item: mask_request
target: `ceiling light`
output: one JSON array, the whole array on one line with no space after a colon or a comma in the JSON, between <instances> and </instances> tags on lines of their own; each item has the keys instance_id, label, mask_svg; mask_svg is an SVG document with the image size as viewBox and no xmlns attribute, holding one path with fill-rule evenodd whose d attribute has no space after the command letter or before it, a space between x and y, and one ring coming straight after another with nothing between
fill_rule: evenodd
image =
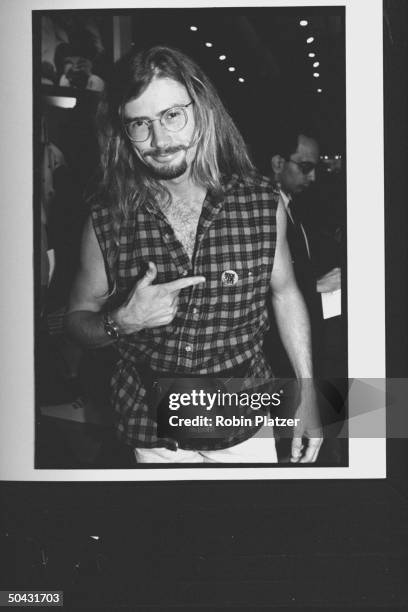
<instances>
[{"instance_id":1,"label":"ceiling light","mask_svg":"<svg viewBox=\"0 0 408 612\"><path fill-rule=\"evenodd\" d=\"M319 67L320 63L317 61L313 63L313 67L315 68Z\"/></svg>"},{"instance_id":2,"label":"ceiling light","mask_svg":"<svg viewBox=\"0 0 408 612\"><path fill-rule=\"evenodd\" d=\"M315 57L315 53L314 52L310 52L308 55L309 58L313 58Z\"/></svg>"},{"instance_id":3,"label":"ceiling light","mask_svg":"<svg viewBox=\"0 0 408 612\"><path fill-rule=\"evenodd\" d=\"M320 74L318 72L314 72L316 73L313 73L313 75L315 78L319 78Z\"/></svg>"},{"instance_id":4,"label":"ceiling light","mask_svg":"<svg viewBox=\"0 0 408 612\"><path fill-rule=\"evenodd\" d=\"M226 55L223 54L219 56L219 60L220 60L222 61L226 59Z\"/></svg>"},{"instance_id":5,"label":"ceiling light","mask_svg":"<svg viewBox=\"0 0 408 612\"><path fill-rule=\"evenodd\" d=\"M307 38L306 42L308 43L306 44L310 44L314 42L314 37L311 37Z\"/></svg>"},{"instance_id":6,"label":"ceiling light","mask_svg":"<svg viewBox=\"0 0 408 612\"><path fill-rule=\"evenodd\" d=\"M308 25L308 21L306 20L302 20L299 22L300 26L304 27Z\"/></svg>"},{"instance_id":7,"label":"ceiling light","mask_svg":"<svg viewBox=\"0 0 408 612\"><path fill-rule=\"evenodd\" d=\"M190 26L190 30L192 31L196 31L199 29L195 26Z\"/></svg>"},{"instance_id":8,"label":"ceiling light","mask_svg":"<svg viewBox=\"0 0 408 612\"><path fill-rule=\"evenodd\" d=\"M317 91L318 93L322 93L322 89L320 88L318 88Z\"/></svg>"},{"instance_id":9,"label":"ceiling light","mask_svg":"<svg viewBox=\"0 0 408 612\"><path fill-rule=\"evenodd\" d=\"M210 48L211 47L214 45L210 42L206 42L205 45L205 46Z\"/></svg>"},{"instance_id":10,"label":"ceiling light","mask_svg":"<svg viewBox=\"0 0 408 612\"><path fill-rule=\"evenodd\" d=\"M227 69L231 72L234 72L236 70L235 67L231 66Z\"/></svg>"},{"instance_id":11,"label":"ceiling light","mask_svg":"<svg viewBox=\"0 0 408 612\"><path fill-rule=\"evenodd\" d=\"M239 79L238 77L238 81L241 83L244 83L245 81L245 79L241 77Z\"/></svg>"}]
</instances>

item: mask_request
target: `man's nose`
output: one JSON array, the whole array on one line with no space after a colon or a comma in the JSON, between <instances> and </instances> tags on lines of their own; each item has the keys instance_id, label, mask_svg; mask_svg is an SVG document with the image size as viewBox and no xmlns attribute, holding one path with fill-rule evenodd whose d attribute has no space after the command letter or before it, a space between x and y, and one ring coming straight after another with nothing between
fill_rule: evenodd
<instances>
[{"instance_id":1,"label":"man's nose","mask_svg":"<svg viewBox=\"0 0 408 612\"><path fill-rule=\"evenodd\" d=\"M171 143L171 139L168 130L165 129L159 121L155 121L151 123L151 141L152 145L158 148L163 148Z\"/></svg>"},{"instance_id":2,"label":"man's nose","mask_svg":"<svg viewBox=\"0 0 408 612\"><path fill-rule=\"evenodd\" d=\"M309 182L313 182L316 181L316 171L314 167L308 174L307 177Z\"/></svg>"}]
</instances>

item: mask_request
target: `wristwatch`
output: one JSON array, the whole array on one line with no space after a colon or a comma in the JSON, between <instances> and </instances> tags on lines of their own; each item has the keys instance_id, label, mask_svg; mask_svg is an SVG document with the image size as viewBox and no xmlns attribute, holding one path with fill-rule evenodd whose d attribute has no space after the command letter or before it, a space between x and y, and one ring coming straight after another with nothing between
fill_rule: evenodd
<instances>
[{"instance_id":1,"label":"wristwatch","mask_svg":"<svg viewBox=\"0 0 408 612\"><path fill-rule=\"evenodd\" d=\"M105 312L103 315L104 331L110 338L114 340L118 340L120 336L120 332L119 327L112 317L110 312Z\"/></svg>"}]
</instances>

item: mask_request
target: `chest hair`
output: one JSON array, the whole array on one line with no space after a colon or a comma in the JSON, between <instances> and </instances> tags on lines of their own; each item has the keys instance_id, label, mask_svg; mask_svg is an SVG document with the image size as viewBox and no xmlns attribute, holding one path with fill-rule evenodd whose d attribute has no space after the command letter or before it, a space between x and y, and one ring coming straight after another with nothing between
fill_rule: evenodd
<instances>
[{"instance_id":1,"label":"chest hair","mask_svg":"<svg viewBox=\"0 0 408 612\"><path fill-rule=\"evenodd\" d=\"M197 228L202 209L203 199L199 198L186 199L176 199L169 204L163 211L177 238L183 246L191 261L192 260L194 252L196 238Z\"/></svg>"}]
</instances>

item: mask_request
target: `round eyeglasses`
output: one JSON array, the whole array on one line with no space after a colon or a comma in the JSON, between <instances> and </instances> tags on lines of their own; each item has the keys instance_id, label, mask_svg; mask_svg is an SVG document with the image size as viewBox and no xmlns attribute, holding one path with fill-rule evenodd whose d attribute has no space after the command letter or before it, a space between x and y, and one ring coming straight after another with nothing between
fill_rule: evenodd
<instances>
[{"instance_id":1,"label":"round eyeglasses","mask_svg":"<svg viewBox=\"0 0 408 612\"><path fill-rule=\"evenodd\" d=\"M188 116L185 109L191 105L194 102L192 101L184 105L178 105L166 110L161 113L160 117L155 119L139 118L129 119L124 122L124 127L127 135L132 142L144 142L149 138L151 131L151 126L154 121L159 121L162 126L169 132L177 132L183 129L187 124L188 120Z\"/></svg>"}]
</instances>

